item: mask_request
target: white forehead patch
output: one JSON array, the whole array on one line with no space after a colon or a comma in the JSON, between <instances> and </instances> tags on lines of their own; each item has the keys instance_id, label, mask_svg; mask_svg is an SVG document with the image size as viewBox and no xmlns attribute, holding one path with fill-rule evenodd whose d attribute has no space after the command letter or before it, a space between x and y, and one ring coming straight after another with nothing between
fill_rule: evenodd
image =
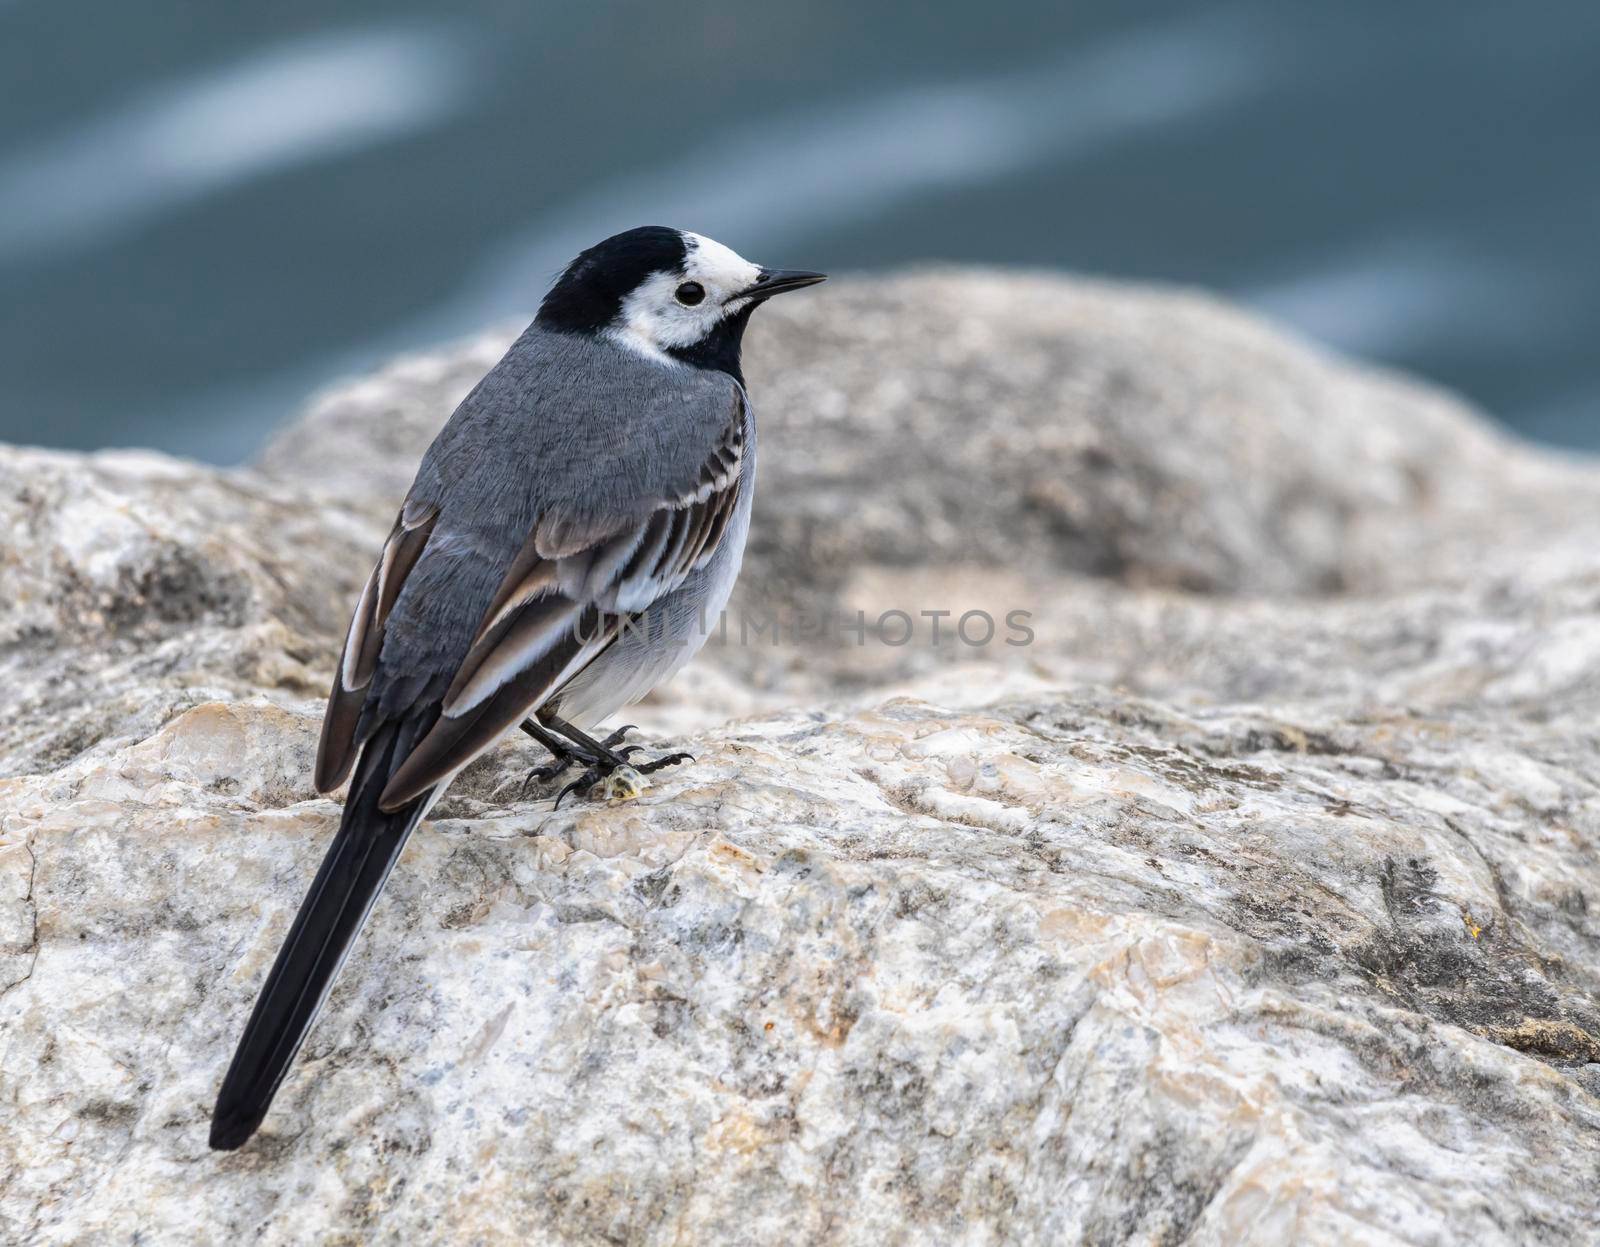
<instances>
[{"instance_id":1,"label":"white forehead patch","mask_svg":"<svg viewBox=\"0 0 1600 1247\"><path fill-rule=\"evenodd\" d=\"M755 283L761 268L717 241L686 231L682 234L688 249L681 272L654 273L624 299L619 315L608 332L615 342L662 362L673 362L666 350L691 346L705 338L725 316L742 308L747 301L737 296ZM704 299L691 306L680 302L676 292L685 282L697 282L704 291Z\"/></svg>"},{"instance_id":2,"label":"white forehead patch","mask_svg":"<svg viewBox=\"0 0 1600 1247\"><path fill-rule=\"evenodd\" d=\"M708 292L714 284L726 292L725 296L750 288L759 274L760 268L721 243L697 234L685 232L684 237L690 248L685 261L686 274L707 286Z\"/></svg>"}]
</instances>

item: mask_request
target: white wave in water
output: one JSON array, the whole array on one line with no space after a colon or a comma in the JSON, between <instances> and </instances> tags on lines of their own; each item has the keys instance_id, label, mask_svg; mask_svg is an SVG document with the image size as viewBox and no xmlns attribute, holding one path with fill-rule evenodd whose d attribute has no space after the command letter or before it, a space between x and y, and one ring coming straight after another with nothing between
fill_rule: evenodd
<instances>
[{"instance_id":1,"label":"white wave in water","mask_svg":"<svg viewBox=\"0 0 1600 1247\"><path fill-rule=\"evenodd\" d=\"M1244 22L1212 16L1139 29L1017 71L944 84L900 89L852 103L776 117L714 133L693 149L642 170L602 183L533 223L486 260L453 301L428 319L433 335L458 332L489 317L528 310L554 275L576 251L609 234L642 223L676 224L715 236L746 253L781 264L805 258L766 253L794 237L881 214L918 196L987 182L1046 163L1058 164L1116 144L1144 130L1183 121L1256 94L1278 71Z\"/></svg>"},{"instance_id":2,"label":"white wave in water","mask_svg":"<svg viewBox=\"0 0 1600 1247\"><path fill-rule=\"evenodd\" d=\"M1427 236L1392 236L1371 240L1355 250L1324 257L1279 277L1232 290L1234 297L1272 318L1282 320L1308 335L1351 353L1393 360L1449 345L1505 349L1510 342L1537 343L1551 317L1563 314L1563 295L1532 277L1471 253L1470 248Z\"/></svg>"},{"instance_id":3,"label":"white wave in water","mask_svg":"<svg viewBox=\"0 0 1600 1247\"><path fill-rule=\"evenodd\" d=\"M437 123L466 106L475 80L468 50L454 28L409 25L324 35L283 44L226 68L161 86L54 137L0 157L0 255L41 252L104 237L222 189L275 170L360 149Z\"/></svg>"}]
</instances>

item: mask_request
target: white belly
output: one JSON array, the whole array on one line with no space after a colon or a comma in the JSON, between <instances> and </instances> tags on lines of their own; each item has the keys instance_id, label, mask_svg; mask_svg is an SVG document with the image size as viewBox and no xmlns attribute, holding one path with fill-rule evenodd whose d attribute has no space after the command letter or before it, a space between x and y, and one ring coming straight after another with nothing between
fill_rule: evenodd
<instances>
[{"instance_id":1,"label":"white belly","mask_svg":"<svg viewBox=\"0 0 1600 1247\"><path fill-rule=\"evenodd\" d=\"M699 652L709 635L716 632L738 575L749 527L754 477L753 430L746 431L749 442L740 499L716 554L708 564L688 577L678 589L655 603L637 627L627 628L609 648L548 703L563 719L587 730L625 706L634 703L672 675Z\"/></svg>"}]
</instances>

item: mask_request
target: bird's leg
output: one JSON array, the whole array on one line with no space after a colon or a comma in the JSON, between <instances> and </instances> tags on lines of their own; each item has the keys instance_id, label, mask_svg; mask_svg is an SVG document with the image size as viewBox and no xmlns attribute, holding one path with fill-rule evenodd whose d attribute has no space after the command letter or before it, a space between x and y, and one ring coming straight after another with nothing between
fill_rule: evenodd
<instances>
[{"instance_id":1,"label":"bird's leg","mask_svg":"<svg viewBox=\"0 0 1600 1247\"><path fill-rule=\"evenodd\" d=\"M536 718L522 720L519 728L553 754L553 762L534 770L532 776L542 780L551 779L576 762L594 763L624 740L628 732L636 730L634 725L624 725L597 743L580 733L583 744L568 740L554 733ZM623 750L619 756L624 757L639 747L635 746Z\"/></svg>"},{"instance_id":2,"label":"bird's leg","mask_svg":"<svg viewBox=\"0 0 1600 1247\"><path fill-rule=\"evenodd\" d=\"M557 796L556 806L570 792L605 784L604 796L608 799L628 799L643 791L641 776L693 758L688 753L676 753L644 763L632 763L629 756L642 748L636 745L617 748L633 725L627 725L612 733L601 742L553 714L544 714L543 726L564 737L576 747L568 752L581 759L588 754L586 770Z\"/></svg>"},{"instance_id":3,"label":"bird's leg","mask_svg":"<svg viewBox=\"0 0 1600 1247\"><path fill-rule=\"evenodd\" d=\"M530 784L548 782L561 774L575 763L583 763L586 767L594 765L598 760L598 756L585 749L581 749L562 737L552 732L534 716L522 721L519 728L551 753L552 762L530 770L524 781L522 790L524 795Z\"/></svg>"}]
</instances>

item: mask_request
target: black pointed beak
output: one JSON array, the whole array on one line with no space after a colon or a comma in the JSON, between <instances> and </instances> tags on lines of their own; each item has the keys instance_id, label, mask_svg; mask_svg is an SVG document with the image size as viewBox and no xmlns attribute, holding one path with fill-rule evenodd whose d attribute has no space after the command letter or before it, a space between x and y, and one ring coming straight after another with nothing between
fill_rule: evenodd
<instances>
[{"instance_id":1,"label":"black pointed beak","mask_svg":"<svg viewBox=\"0 0 1600 1247\"><path fill-rule=\"evenodd\" d=\"M808 271L762 268L754 285L743 292L747 297L762 300L776 294L811 286L826 280L826 274Z\"/></svg>"}]
</instances>

